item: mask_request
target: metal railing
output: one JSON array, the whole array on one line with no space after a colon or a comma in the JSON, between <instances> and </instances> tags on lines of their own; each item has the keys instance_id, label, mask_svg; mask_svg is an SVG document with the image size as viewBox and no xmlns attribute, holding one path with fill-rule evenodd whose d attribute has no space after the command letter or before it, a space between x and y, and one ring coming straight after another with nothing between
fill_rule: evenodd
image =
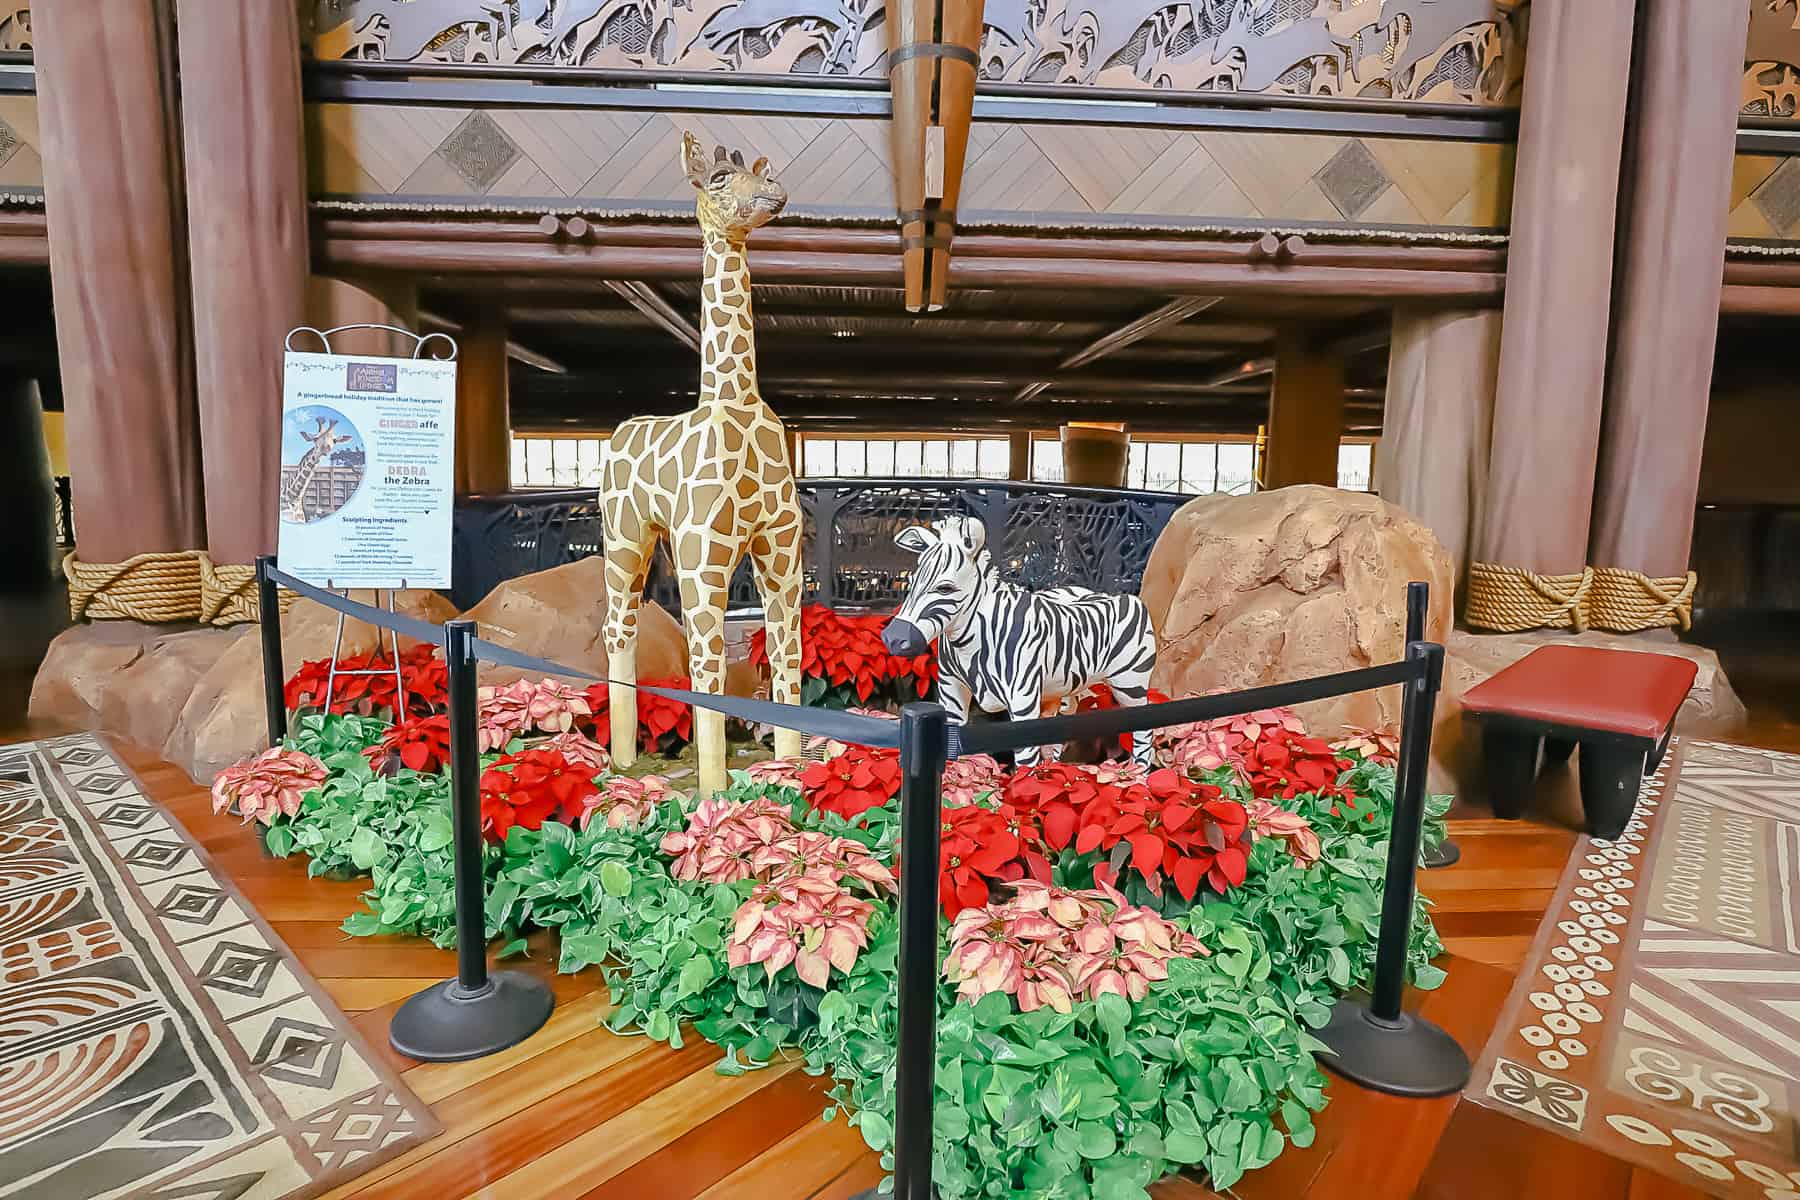
<instances>
[{"instance_id":1,"label":"metal railing","mask_svg":"<svg viewBox=\"0 0 1800 1200\"><path fill-rule=\"evenodd\" d=\"M888 479L811 479L799 481L807 600L842 608L895 606L903 595L915 556L894 546L894 536L904 527L954 516L972 516L985 520L997 565L1005 577L1034 588L1077 585L1108 592L1136 593L1154 542L1175 511L1191 497L1179 494L974 479L930 480ZM452 599L466 610L504 580L604 552L600 508L595 490L514 492L459 500L455 515ZM665 547L659 549L645 594L678 614L680 601ZM735 608L761 605L747 562L734 575L729 601Z\"/></svg>"}]
</instances>

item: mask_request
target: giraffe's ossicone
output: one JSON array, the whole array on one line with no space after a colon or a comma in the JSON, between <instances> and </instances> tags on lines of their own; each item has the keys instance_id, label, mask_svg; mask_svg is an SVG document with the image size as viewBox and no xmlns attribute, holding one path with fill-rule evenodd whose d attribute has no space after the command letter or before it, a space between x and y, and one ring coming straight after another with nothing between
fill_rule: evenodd
<instances>
[{"instance_id":1,"label":"giraffe's ossicone","mask_svg":"<svg viewBox=\"0 0 1800 1200\"><path fill-rule=\"evenodd\" d=\"M764 604L774 701L800 704L801 515L784 428L760 396L756 375L750 280L745 249L747 236L782 210L788 195L761 157L747 167L741 154L717 148L709 161L692 133L684 134L681 157L695 190L705 252L699 403L683 416L638 418L620 425L609 441L601 491L608 581L606 638L609 660L612 752L616 762L628 766L636 756L636 640L638 607L656 541L667 538L680 588L694 691L722 695L725 677L725 615L731 576L748 553ZM695 714L700 796L712 795L726 786L723 714L702 710ZM776 734L776 754L796 756L802 748L799 733L783 729Z\"/></svg>"}]
</instances>

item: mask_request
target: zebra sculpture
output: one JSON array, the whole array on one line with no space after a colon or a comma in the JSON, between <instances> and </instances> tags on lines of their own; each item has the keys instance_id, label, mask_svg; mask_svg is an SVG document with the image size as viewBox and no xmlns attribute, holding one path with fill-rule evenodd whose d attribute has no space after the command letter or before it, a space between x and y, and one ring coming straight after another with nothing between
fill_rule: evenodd
<instances>
[{"instance_id":1,"label":"zebra sculpture","mask_svg":"<svg viewBox=\"0 0 1800 1200\"><path fill-rule=\"evenodd\" d=\"M892 654L911 657L921 654L937 639L940 699L953 721L966 721L971 702L985 712L1005 712L1014 721L1035 718L1093 684L1106 683L1121 706L1143 705L1157 652L1154 632L1145 605L1135 596L1110 595L1075 586L1034 591L1001 579L986 546L986 527L976 518L954 518L901 530L895 544L920 556L901 607L883 630L883 641ZM1059 756L1059 747L1023 748L1014 757L1023 768ZM1141 731L1133 735L1133 758L1146 764L1151 761L1150 737Z\"/></svg>"}]
</instances>

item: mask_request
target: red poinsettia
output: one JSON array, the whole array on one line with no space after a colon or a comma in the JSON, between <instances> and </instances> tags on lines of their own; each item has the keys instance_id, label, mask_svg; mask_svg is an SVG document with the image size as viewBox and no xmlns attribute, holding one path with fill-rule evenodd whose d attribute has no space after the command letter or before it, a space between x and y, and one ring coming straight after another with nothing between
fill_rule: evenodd
<instances>
[{"instance_id":1,"label":"red poinsettia","mask_svg":"<svg viewBox=\"0 0 1800 1200\"><path fill-rule=\"evenodd\" d=\"M1079 850L1113 848L1096 875L1109 884L1126 863L1141 875L1153 894L1160 895L1165 879L1171 880L1184 898L1192 901L1202 880L1221 895L1242 883L1247 875L1249 817L1244 805L1224 797L1219 787L1195 782L1175 769L1165 768L1151 773L1145 786L1129 789L1117 803L1092 805L1084 814L1076 845Z\"/></svg>"},{"instance_id":2,"label":"red poinsettia","mask_svg":"<svg viewBox=\"0 0 1800 1200\"><path fill-rule=\"evenodd\" d=\"M847 819L891 801L899 792L901 780L898 751L850 746L844 752L822 762L809 765L801 775L802 794L809 805L819 811L834 813Z\"/></svg>"},{"instance_id":3,"label":"red poinsettia","mask_svg":"<svg viewBox=\"0 0 1800 1200\"><path fill-rule=\"evenodd\" d=\"M1019 858L1021 843L1001 813L976 806L944 810L940 846L940 900L947 916L953 919L964 909L984 906L989 902L989 883L1007 882L1008 868Z\"/></svg>"},{"instance_id":4,"label":"red poinsettia","mask_svg":"<svg viewBox=\"0 0 1800 1200\"><path fill-rule=\"evenodd\" d=\"M1111 688L1106 683L1097 683L1090 686L1080 697L1077 704L1077 711L1082 712L1119 708L1117 700ZM1169 696L1151 687L1147 692L1147 702L1154 704L1169 701ZM1119 748L1128 755L1133 749L1133 734L1123 733L1119 735Z\"/></svg>"},{"instance_id":5,"label":"red poinsettia","mask_svg":"<svg viewBox=\"0 0 1800 1200\"><path fill-rule=\"evenodd\" d=\"M693 710L689 704L640 689L637 694L638 738L640 746L645 752L677 753L693 738ZM609 684L593 684L583 693L592 712L593 739L603 745L611 745L609 707L610 701ZM692 690L690 677L683 676L640 681L643 685L682 690Z\"/></svg>"},{"instance_id":6,"label":"red poinsettia","mask_svg":"<svg viewBox=\"0 0 1800 1200\"><path fill-rule=\"evenodd\" d=\"M448 715L414 716L397 721L386 729L377 743L366 748L363 753L378 770L392 756L397 755L401 765L418 772L433 773L441 770L448 759L450 734Z\"/></svg>"},{"instance_id":7,"label":"red poinsettia","mask_svg":"<svg viewBox=\"0 0 1800 1200\"><path fill-rule=\"evenodd\" d=\"M500 757L483 773L480 783L483 830L491 840L501 841L515 824L535 831L546 821L556 817L569 824L576 824L591 798L599 793L590 769L568 763L559 752L539 749Z\"/></svg>"},{"instance_id":8,"label":"red poinsettia","mask_svg":"<svg viewBox=\"0 0 1800 1200\"><path fill-rule=\"evenodd\" d=\"M801 670L804 677L823 680L832 687L844 689L856 702L867 703L876 692L892 684L897 699L913 699L927 695L936 678L936 660L931 653L908 659L890 655L880 637L888 618L878 614L845 616L822 604L806 605L801 614ZM751 636L750 662L763 669L768 666L766 631L758 628Z\"/></svg>"},{"instance_id":9,"label":"red poinsettia","mask_svg":"<svg viewBox=\"0 0 1800 1200\"><path fill-rule=\"evenodd\" d=\"M284 702L287 709L295 713L321 708L324 702L331 659L305 661L284 684Z\"/></svg>"},{"instance_id":10,"label":"red poinsettia","mask_svg":"<svg viewBox=\"0 0 1800 1200\"><path fill-rule=\"evenodd\" d=\"M427 643L420 643L402 653L400 662L401 678L405 689L408 711L427 717L447 710L448 702L448 682L447 665L438 653L437 648Z\"/></svg>"},{"instance_id":11,"label":"red poinsettia","mask_svg":"<svg viewBox=\"0 0 1800 1200\"><path fill-rule=\"evenodd\" d=\"M1244 770L1253 794L1263 799L1290 799L1301 794L1312 793L1327 797L1348 797L1351 793L1337 784L1340 774L1354 765L1352 760L1338 754L1323 740L1302 735L1287 729L1274 729L1246 748Z\"/></svg>"},{"instance_id":12,"label":"red poinsettia","mask_svg":"<svg viewBox=\"0 0 1800 1200\"><path fill-rule=\"evenodd\" d=\"M1081 814L1097 801L1104 800L1115 802L1122 797L1122 789L1098 780L1094 772L1076 764L1053 762L1017 771L1007 781L1002 795L1008 805L1035 812L1047 847L1059 852L1071 844L1081 823ZM1095 847L1080 848L1085 852Z\"/></svg>"}]
</instances>

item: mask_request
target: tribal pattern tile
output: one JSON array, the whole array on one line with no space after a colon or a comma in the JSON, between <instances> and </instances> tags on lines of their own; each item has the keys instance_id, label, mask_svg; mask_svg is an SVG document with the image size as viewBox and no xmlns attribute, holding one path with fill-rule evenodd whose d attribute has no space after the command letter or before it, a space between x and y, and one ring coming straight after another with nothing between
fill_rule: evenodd
<instances>
[{"instance_id":1,"label":"tribal pattern tile","mask_svg":"<svg viewBox=\"0 0 1800 1200\"><path fill-rule=\"evenodd\" d=\"M429 1110L388 1072L228 881L214 873L201 848L154 803L96 737L79 735L0 750L0 1196L53 1196L61 1200L139 1197L299 1200L351 1178L438 1131Z\"/></svg>"},{"instance_id":2,"label":"tribal pattern tile","mask_svg":"<svg viewBox=\"0 0 1800 1200\"><path fill-rule=\"evenodd\" d=\"M1800 756L1690 741L1677 744L1660 770L1643 784L1635 814L1617 843L1582 839L1486 1051L1470 1098L1721 1197L1800 1200L1800 917L1796 915L1796 863L1800 861Z\"/></svg>"}]
</instances>

